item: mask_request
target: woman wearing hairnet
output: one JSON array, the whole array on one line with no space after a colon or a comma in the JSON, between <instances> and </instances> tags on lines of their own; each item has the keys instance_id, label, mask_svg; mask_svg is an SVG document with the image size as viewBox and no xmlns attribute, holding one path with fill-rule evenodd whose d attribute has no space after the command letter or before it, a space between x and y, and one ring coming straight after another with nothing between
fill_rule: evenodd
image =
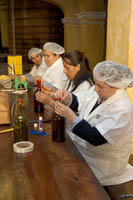
<instances>
[{"instance_id":1,"label":"woman wearing hairnet","mask_svg":"<svg viewBox=\"0 0 133 200\"><path fill-rule=\"evenodd\" d=\"M36 48L31 48L28 52L28 56L29 60L31 60L34 64L34 66L33 66L31 71L29 73L25 74L22 76L20 76L20 79L24 81L25 79L29 82L34 82L34 80L42 76L46 70L47 68L47 66L44 60L43 53L42 49Z\"/></svg>"},{"instance_id":2,"label":"woman wearing hairnet","mask_svg":"<svg viewBox=\"0 0 133 200\"><path fill-rule=\"evenodd\" d=\"M65 88L66 84L67 84L68 80L66 76L63 71L64 70L63 63L61 55L65 52L64 48L58 44L53 42L48 42L43 45L44 54L44 58L46 63L48 67L45 73L43 74L42 79L45 85L46 81L47 82L51 85L59 89L64 88Z\"/></svg>"},{"instance_id":3,"label":"woman wearing hairnet","mask_svg":"<svg viewBox=\"0 0 133 200\"><path fill-rule=\"evenodd\" d=\"M133 86L133 72L127 67L116 63L112 61L105 61L96 65L93 72L95 86L91 88L88 92L81 95L75 95L71 94L64 90L58 91L55 95L56 97L59 96L63 98L65 104L70 105L70 109L69 107L58 102L55 103L55 109L56 113L64 117L68 120L71 125L71 131L75 136L73 140L79 150L98 179L102 185L114 185L122 183L133 180L133 168L128 163L129 158L131 149L131 139L133 131L133 124L131 103L125 88L129 86ZM79 112L78 118L73 111Z\"/></svg>"},{"instance_id":4,"label":"woman wearing hairnet","mask_svg":"<svg viewBox=\"0 0 133 200\"><path fill-rule=\"evenodd\" d=\"M91 72L88 59L85 57L83 53L77 50L73 50L63 54L62 60L63 58L64 71L69 81L65 88L68 91L75 93L80 93L89 90L93 84L92 72ZM36 93L36 99L42 103L48 104L54 107L54 102L53 98L48 95L44 93Z\"/></svg>"},{"instance_id":5,"label":"woman wearing hairnet","mask_svg":"<svg viewBox=\"0 0 133 200\"><path fill-rule=\"evenodd\" d=\"M64 71L69 81L66 87L64 88L68 91L70 91L74 93L82 93L89 90L93 84L92 72L91 72L88 59L87 58L83 53L77 50L73 50L63 54L62 60L63 58ZM46 108L46 104L51 106L46 109L50 111L52 110L53 112L54 104L54 100L48 93L47 95L45 91L40 93L41 92L36 93L36 97L37 101L41 102L41 103L45 104L45 110ZM42 89L43 91L43 88Z\"/></svg>"},{"instance_id":6,"label":"woman wearing hairnet","mask_svg":"<svg viewBox=\"0 0 133 200\"><path fill-rule=\"evenodd\" d=\"M91 70L89 64L89 62L86 56L83 55L85 54L77 50L73 50L64 54L63 57L64 72L68 78L69 80L68 84L65 89L68 91L75 93L83 92L90 89L90 88L93 84L93 78Z\"/></svg>"}]
</instances>

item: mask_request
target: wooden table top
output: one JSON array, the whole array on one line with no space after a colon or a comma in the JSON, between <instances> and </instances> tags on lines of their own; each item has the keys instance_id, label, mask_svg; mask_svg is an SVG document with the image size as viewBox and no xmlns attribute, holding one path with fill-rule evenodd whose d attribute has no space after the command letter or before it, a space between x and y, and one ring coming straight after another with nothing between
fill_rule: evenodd
<instances>
[{"instance_id":1,"label":"wooden table top","mask_svg":"<svg viewBox=\"0 0 133 200\"><path fill-rule=\"evenodd\" d=\"M15 153L13 150L13 132L6 133L0 134L0 200L108 200L110 199L107 194L90 169L71 140L67 136L65 142L60 143L52 142L51 135L51 123L44 123L44 127L47 134L47 136L35 135L29 134L29 141L34 142L34 150L29 153ZM33 110L32 93L28 92L30 93L20 96L24 99L26 106L26 115L29 120L37 119L37 115L34 114ZM17 97L12 95L14 94L9 95L11 101ZM8 128L10 126L0 126L0 129ZM33 125L30 125L30 129L32 129Z\"/></svg>"}]
</instances>

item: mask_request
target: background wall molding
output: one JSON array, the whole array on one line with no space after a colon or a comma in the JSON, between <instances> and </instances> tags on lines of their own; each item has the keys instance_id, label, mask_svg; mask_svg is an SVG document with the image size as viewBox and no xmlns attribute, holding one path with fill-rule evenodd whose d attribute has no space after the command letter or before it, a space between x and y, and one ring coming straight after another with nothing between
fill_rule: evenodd
<instances>
[{"instance_id":1,"label":"background wall molding","mask_svg":"<svg viewBox=\"0 0 133 200\"><path fill-rule=\"evenodd\" d=\"M89 11L85 12L81 12L76 14L76 16L80 19L91 19L104 20L106 17L106 12L100 11L102 12L98 11Z\"/></svg>"},{"instance_id":2,"label":"background wall molding","mask_svg":"<svg viewBox=\"0 0 133 200\"><path fill-rule=\"evenodd\" d=\"M80 20L76 18L64 18L60 20L63 22L61 23L66 24L80 24Z\"/></svg>"}]
</instances>

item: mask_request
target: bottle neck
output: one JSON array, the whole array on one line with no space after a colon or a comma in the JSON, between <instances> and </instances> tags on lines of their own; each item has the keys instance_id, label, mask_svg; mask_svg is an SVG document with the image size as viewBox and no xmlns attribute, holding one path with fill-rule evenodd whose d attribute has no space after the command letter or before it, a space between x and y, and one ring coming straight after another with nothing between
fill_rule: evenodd
<instances>
[{"instance_id":1,"label":"bottle neck","mask_svg":"<svg viewBox=\"0 0 133 200\"><path fill-rule=\"evenodd\" d=\"M41 91L41 80L37 80L37 90Z\"/></svg>"},{"instance_id":2,"label":"bottle neck","mask_svg":"<svg viewBox=\"0 0 133 200\"><path fill-rule=\"evenodd\" d=\"M17 112L18 114L21 113L22 114L23 113L22 102L18 102Z\"/></svg>"},{"instance_id":3,"label":"bottle neck","mask_svg":"<svg viewBox=\"0 0 133 200\"><path fill-rule=\"evenodd\" d=\"M56 101L60 102L61 104L62 102L62 98L56 98ZM55 113L55 115L54 116L58 118L64 118L59 115Z\"/></svg>"}]
</instances>

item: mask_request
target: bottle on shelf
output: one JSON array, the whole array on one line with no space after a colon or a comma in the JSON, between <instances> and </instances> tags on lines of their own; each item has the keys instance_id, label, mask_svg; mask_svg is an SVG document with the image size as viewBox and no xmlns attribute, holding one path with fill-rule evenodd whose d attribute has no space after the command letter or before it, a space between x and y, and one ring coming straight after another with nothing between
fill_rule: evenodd
<instances>
[{"instance_id":1,"label":"bottle on shelf","mask_svg":"<svg viewBox=\"0 0 133 200\"><path fill-rule=\"evenodd\" d=\"M54 114L52 120L52 141L59 142L64 142L65 140L65 118L55 113ZM60 101L61 103L61 98L57 98L56 101Z\"/></svg>"},{"instance_id":2,"label":"bottle on shelf","mask_svg":"<svg viewBox=\"0 0 133 200\"><path fill-rule=\"evenodd\" d=\"M23 112L22 99L18 99L17 104L17 112L13 120L14 134L14 141L15 143L21 141L27 141L28 139L28 122Z\"/></svg>"},{"instance_id":3,"label":"bottle on shelf","mask_svg":"<svg viewBox=\"0 0 133 200\"><path fill-rule=\"evenodd\" d=\"M37 88L34 93L34 110L36 113L40 113L44 111L44 107L43 103L37 101L35 95L37 92L41 92L41 80L37 80Z\"/></svg>"}]
</instances>

